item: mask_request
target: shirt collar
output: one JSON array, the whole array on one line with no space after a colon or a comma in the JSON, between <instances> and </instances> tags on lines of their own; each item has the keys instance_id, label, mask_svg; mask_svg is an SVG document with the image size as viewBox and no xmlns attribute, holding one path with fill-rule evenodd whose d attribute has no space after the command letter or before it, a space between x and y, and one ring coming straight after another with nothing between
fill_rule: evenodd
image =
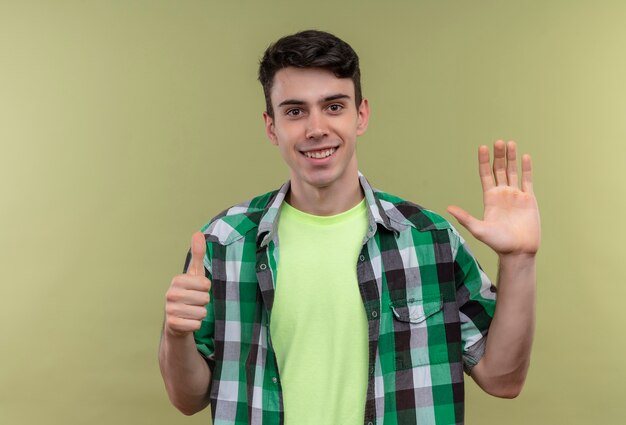
<instances>
[{"instance_id":1,"label":"shirt collar","mask_svg":"<svg viewBox=\"0 0 626 425\"><path fill-rule=\"evenodd\" d=\"M368 212L368 227L365 238L366 241L374 236L379 224L388 230L397 233L403 230L407 227L407 222L403 223L390 219L390 214L383 206L380 199L375 195L378 191L371 186L363 174L359 172L359 183L364 193ZM257 237L257 243L260 239L259 247L264 247L272 240L277 241L279 212L289 190L291 181L287 181L278 191L275 196L266 209L259 223Z\"/></svg>"}]
</instances>

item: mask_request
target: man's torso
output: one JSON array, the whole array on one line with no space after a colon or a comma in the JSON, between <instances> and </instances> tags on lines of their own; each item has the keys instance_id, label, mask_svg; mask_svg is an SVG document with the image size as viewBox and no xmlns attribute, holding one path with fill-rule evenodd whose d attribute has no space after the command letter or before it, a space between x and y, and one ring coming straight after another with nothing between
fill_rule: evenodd
<instances>
[{"instance_id":1,"label":"man's torso","mask_svg":"<svg viewBox=\"0 0 626 425\"><path fill-rule=\"evenodd\" d=\"M368 379L364 423L438 424L463 423L463 363L479 359L495 304L495 295L492 287L467 250L461 238L444 219L413 204L372 189L362 177L368 210L368 226L365 240L356 262L356 274L368 331ZM196 337L199 351L209 360L213 374L211 395L215 425L240 423L279 424L284 420L283 411L282 383L275 354L271 342L269 325L274 306L279 247L276 219L288 187L278 192L273 192L231 209L211 222L205 229L209 251L205 262L213 282L208 317Z\"/></svg>"}]
</instances>

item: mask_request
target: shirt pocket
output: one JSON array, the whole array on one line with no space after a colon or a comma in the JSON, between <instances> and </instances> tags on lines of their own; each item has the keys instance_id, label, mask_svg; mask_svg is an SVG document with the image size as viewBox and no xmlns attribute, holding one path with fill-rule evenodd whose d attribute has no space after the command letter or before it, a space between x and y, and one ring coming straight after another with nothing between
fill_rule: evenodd
<instances>
[{"instance_id":1,"label":"shirt pocket","mask_svg":"<svg viewBox=\"0 0 626 425\"><path fill-rule=\"evenodd\" d=\"M393 317L393 329L397 370L408 369L417 366L447 362L448 354L444 316L444 307L442 295L428 298L420 299L413 298L390 301L390 307Z\"/></svg>"},{"instance_id":2,"label":"shirt pocket","mask_svg":"<svg viewBox=\"0 0 626 425\"><path fill-rule=\"evenodd\" d=\"M435 297L435 298L424 300L414 299L394 301L390 303L390 307L396 319L402 322L406 322L414 324L419 324L425 321L429 317L442 310L443 304L442 297Z\"/></svg>"}]
</instances>

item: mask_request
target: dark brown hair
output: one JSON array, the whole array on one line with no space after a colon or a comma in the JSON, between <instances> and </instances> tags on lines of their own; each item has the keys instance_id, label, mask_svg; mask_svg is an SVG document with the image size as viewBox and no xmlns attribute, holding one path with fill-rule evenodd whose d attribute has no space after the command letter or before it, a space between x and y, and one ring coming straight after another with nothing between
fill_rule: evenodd
<instances>
[{"instance_id":1,"label":"dark brown hair","mask_svg":"<svg viewBox=\"0 0 626 425\"><path fill-rule=\"evenodd\" d=\"M321 68L329 70L338 78L349 78L353 81L355 90L355 102L358 109L362 98L360 79L359 58L350 45L332 34L316 30L307 30L281 38L267 48L260 63L258 78L263 87L266 104L266 111L273 119L274 115L270 97L275 75L280 69L288 67L307 68Z\"/></svg>"}]
</instances>

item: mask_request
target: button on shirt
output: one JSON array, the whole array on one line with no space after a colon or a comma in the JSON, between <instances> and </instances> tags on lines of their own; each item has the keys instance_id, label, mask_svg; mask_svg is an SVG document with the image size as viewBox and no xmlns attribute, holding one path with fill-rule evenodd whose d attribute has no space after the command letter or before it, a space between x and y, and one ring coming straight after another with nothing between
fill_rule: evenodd
<instances>
[{"instance_id":1,"label":"button on shirt","mask_svg":"<svg viewBox=\"0 0 626 425\"><path fill-rule=\"evenodd\" d=\"M461 236L445 219L417 205L372 188L363 175L359 174L359 181L365 195L368 213L368 227L356 267L357 278L368 325L369 376L363 424L462 424L464 412L464 370L468 373L483 355L488 331L495 308L495 289L472 256ZM206 274L212 280L211 297L201 328L195 334L197 348L209 365L212 375L209 392L214 425L255 424L284 424L281 382L269 330L272 312L279 247L277 221L281 205L289 189L288 181L282 188L226 210L208 223L203 229L207 243Z\"/></svg>"}]
</instances>

